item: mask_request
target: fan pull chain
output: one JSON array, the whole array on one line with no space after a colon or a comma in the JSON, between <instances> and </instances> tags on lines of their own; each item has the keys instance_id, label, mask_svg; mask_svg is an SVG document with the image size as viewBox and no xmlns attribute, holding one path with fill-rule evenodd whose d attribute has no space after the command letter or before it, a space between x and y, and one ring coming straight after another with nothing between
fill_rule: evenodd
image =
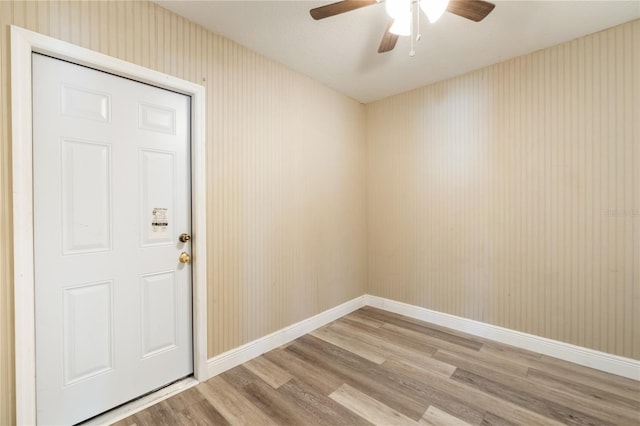
<instances>
[{"instance_id":1,"label":"fan pull chain","mask_svg":"<svg viewBox=\"0 0 640 426\"><path fill-rule=\"evenodd\" d=\"M416 3L416 20L417 30L416 41L420 41L421 37L422 37L420 29L420 15L419 4L421 0L418 0Z\"/></svg>"}]
</instances>

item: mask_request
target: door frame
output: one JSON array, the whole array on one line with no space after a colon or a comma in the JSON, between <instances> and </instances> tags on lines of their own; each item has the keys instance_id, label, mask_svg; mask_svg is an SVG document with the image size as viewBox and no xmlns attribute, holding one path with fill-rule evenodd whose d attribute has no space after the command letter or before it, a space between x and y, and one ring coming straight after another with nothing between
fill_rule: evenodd
<instances>
[{"instance_id":1,"label":"door frame","mask_svg":"<svg viewBox=\"0 0 640 426\"><path fill-rule=\"evenodd\" d=\"M39 53L190 96L191 100L191 177L193 264L192 294L194 377L198 382L208 379L207 362L206 227L205 87L197 84L115 58L12 25L11 30L11 86L13 198L14 309L15 321L15 358L16 418L17 424L36 424L35 330L34 247L33 217L32 100L32 53Z\"/></svg>"}]
</instances>

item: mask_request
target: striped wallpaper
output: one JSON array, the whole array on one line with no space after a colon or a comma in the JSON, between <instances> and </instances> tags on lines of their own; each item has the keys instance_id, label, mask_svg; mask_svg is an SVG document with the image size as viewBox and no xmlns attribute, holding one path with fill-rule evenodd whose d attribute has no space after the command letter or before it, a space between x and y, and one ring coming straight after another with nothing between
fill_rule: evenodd
<instances>
[{"instance_id":1,"label":"striped wallpaper","mask_svg":"<svg viewBox=\"0 0 640 426\"><path fill-rule=\"evenodd\" d=\"M207 91L208 254L208 352L210 357L265 335L364 294L366 283L366 196L365 113L364 106L312 80L210 32L150 2L20 2L0 1L0 292L0 424L14 424L12 238L9 51L8 25L14 24L203 85Z\"/></svg>"},{"instance_id":2,"label":"striped wallpaper","mask_svg":"<svg viewBox=\"0 0 640 426\"><path fill-rule=\"evenodd\" d=\"M367 105L368 165L369 292L374 295L631 358L640 359L640 20Z\"/></svg>"},{"instance_id":3,"label":"striped wallpaper","mask_svg":"<svg viewBox=\"0 0 640 426\"><path fill-rule=\"evenodd\" d=\"M208 267L208 352L211 357L368 292L425 307L629 357L640 359L640 176L640 126L640 20L625 25L365 106L148 2L0 2L0 350L0 424L14 423L11 219L11 170L8 25L14 24L204 85L207 91Z\"/></svg>"}]
</instances>

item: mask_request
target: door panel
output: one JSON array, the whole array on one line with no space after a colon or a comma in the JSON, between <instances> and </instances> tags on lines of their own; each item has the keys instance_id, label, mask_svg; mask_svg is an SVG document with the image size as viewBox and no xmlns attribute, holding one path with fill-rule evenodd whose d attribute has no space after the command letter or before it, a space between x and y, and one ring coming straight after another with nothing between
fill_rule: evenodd
<instances>
[{"instance_id":1,"label":"door panel","mask_svg":"<svg viewBox=\"0 0 640 426\"><path fill-rule=\"evenodd\" d=\"M108 371L113 368L113 319L112 282L108 281L64 289L63 314L64 327L63 336L64 385L70 385Z\"/></svg>"},{"instance_id":2,"label":"door panel","mask_svg":"<svg viewBox=\"0 0 640 426\"><path fill-rule=\"evenodd\" d=\"M190 252L191 246L178 240L179 233L191 233L189 142L189 97L44 56L33 54L35 292L36 310L36 375L38 424L70 424L82 421L192 373L191 265L178 262L181 251Z\"/></svg>"},{"instance_id":3,"label":"door panel","mask_svg":"<svg viewBox=\"0 0 640 426\"><path fill-rule=\"evenodd\" d=\"M143 129L171 134L175 134L176 115L176 111L170 108L167 108L157 105L139 104L139 127Z\"/></svg>"},{"instance_id":4,"label":"door panel","mask_svg":"<svg viewBox=\"0 0 640 426\"><path fill-rule=\"evenodd\" d=\"M62 142L62 159L60 168L62 172L62 185L61 189L63 254L77 254L111 249L112 210L111 193L111 152L110 145L91 141L83 141L64 138Z\"/></svg>"},{"instance_id":5,"label":"door panel","mask_svg":"<svg viewBox=\"0 0 640 426\"><path fill-rule=\"evenodd\" d=\"M111 122L111 98L109 94L102 93L86 88L77 88L66 84L61 84L61 114L66 116L82 118L106 122Z\"/></svg>"},{"instance_id":6,"label":"door panel","mask_svg":"<svg viewBox=\"0 0 640 426\"><path fill-rule=\"evenodd\" d=\"M143 358L151 356L175 347L177 343L176 308L175 304L177 287L175 272L161 273L143 276L141 280L142 285L141 294L141 313L142 341L141 345Z\"/></svg>"}]
</instances>

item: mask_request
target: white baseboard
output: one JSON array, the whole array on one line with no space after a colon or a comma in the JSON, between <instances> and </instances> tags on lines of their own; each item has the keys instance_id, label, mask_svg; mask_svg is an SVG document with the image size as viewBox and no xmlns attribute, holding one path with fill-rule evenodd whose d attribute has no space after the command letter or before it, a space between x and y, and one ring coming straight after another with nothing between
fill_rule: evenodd
<instances>
[{"instance_id":1,"label":"white baseboard","mask_svg":"<svg viewBox=\"0 0 640 426\"><path fill-rule=\"evenodd\" d=\"M312 331L354 311L364 306L364 300L365 296L363 295L323 312L253 341L228 351L209 359L207 363L209 377L212 377L250 360L259 356L264 353L290 342Z\"/></svg>"},{"instance_id":2,"label":"white baseboard","mask_svg":"<svg viewBox=\"0 0 640 426\"><path fill-rule=\"evenodd\" d=\"M640 361L610 354L566 343L509 329L428 309L371 295L364 295L364 304L409 317L467 333L517 347L610 373L640 381Z\"/></svg>"},{"instance_id":3,"label":"white baseboard","mask_svg":"<svg viewBox=\"0 0 640 426\"><path fill-rule=\"evenodd\" d=\"M614 355L558 341L513 330L408 304L370 295L363 295L314 316L209 359L207 363L208 376L212 377L272 350L356 310L366 305L474 335L603 371L640 381L640 361Z\"/></svg>"}]
</instances>

